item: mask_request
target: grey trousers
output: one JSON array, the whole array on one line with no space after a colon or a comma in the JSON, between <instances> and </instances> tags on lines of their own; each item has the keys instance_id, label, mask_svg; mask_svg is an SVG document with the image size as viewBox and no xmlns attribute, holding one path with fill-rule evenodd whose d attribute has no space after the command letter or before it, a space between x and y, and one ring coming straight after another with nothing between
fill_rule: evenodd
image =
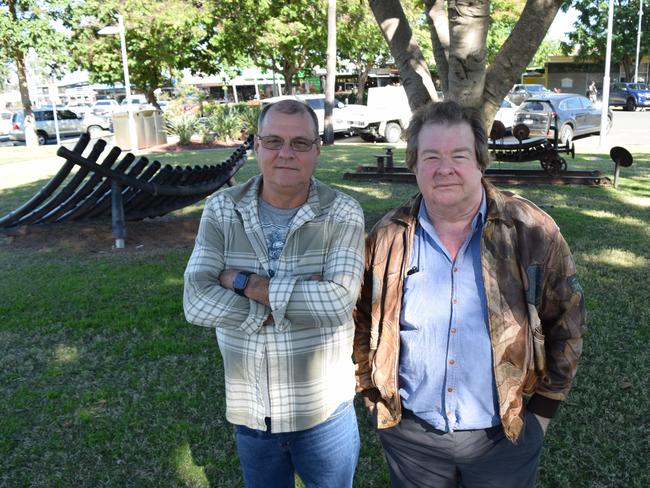
<instances>
[{"instance_id":1,"label":"grey trousers","mask_svg":"<svg viewBox=\"0 0 650 488\"><path fill-rule=\"evenodd\" d=\"M525 412L524 428L515 445L506 438L501 426L483 430L461 431L446 433L435 429L408 410L404 410L401 423L394 427L378 431L389 467L392 488L459 488L534 488L543 440L543 430L532 412Z\"/></svg>"}]
</instances>

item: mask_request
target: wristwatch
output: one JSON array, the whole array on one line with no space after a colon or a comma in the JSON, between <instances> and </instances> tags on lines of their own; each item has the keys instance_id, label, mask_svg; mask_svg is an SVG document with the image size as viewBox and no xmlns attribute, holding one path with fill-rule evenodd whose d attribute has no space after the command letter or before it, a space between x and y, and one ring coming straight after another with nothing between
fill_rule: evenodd
<instances>
[{"instance_id":1,"label":"wristwatch","mask_svg":"<svg viewBox=\"0 0 650 488\"><path fill-rule=\"evenodd\" d=\"M245 298L245 292L244 294L245 289L248 284L250 275L255 273L248 271L239 271L235 276L233 283L233 288L236 293L241 296Z\"/></svg>"}]
</instances>

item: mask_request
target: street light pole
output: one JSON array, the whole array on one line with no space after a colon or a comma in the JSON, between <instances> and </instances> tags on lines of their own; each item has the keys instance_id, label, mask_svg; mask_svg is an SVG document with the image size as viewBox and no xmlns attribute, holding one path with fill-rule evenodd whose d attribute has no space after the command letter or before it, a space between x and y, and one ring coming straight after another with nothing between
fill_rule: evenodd
<instances>
[{"instance_id":1,"label":"street light pole","mask_svg":"<svg viewBox=\"0 0 650 488\"><path fill-rule=\"evenodd\" d=\"M98 31L98 34L103 35L112 35L119 34L121 47L121 54L123 67L125 88L125 92L127 99L127 112L130 141L131 145L130 150L135 151L139 148L138 145L137 134L132 104L130 85L130 80L128 68L128 63L125 36L125 30L123 16L118 14L116 15L118 22L118 26L108 26L103 28Z\"/></svg>"},{"instance_id":2,"label":"street light pole","mask_svg":"<svg viewBox=\"0 0 650 488\"><path fill-rule=\"evenodd\" d=\"M635 67L634 82L637 83L638 81L639 53L640 51L641 29L642 25L643 5L643 0L640 0L639 16L638 29L637 39L636 54Z\"/></svg>"},{"instance_id":3,"label":"street light pole","mask_svg":"<svg viewBox=\"0 0 650 488\"><path fill-rule=\"evenodd\" d=\"M600 135L599 146L602 151L605 148L606 138L606 129L608 120L610 83L611 48L612 38L613 20L614 0L609 0L607 35L606 55L605 60L605 71L603 81L601 110Z\"/></svg>"}]
</instances>

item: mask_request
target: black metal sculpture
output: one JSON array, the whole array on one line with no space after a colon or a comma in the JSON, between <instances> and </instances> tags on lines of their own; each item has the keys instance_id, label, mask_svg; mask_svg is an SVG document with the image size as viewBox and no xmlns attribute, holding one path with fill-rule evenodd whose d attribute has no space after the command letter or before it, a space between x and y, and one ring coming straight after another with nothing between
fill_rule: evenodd
<instances>
[{"instance_id":1,"label":"black metal sculpture","mask_svg":"<svg viewBox=\"0 0 650 488\"><path fill-rule=\"evenodd\" d=\"M0 228L6 231L18 227L72 221L84 221L112 216L113 232L117 248L124 247L125 222L160 216L202 200L230 181L247 159L247 153L252 147L252 136L221 164L189 167L162 165L157 161L150 162L145 156L137 158L129 152L116 164L121 152L120 148L114 146L100 164L96 163L107 145L104 140L97 140L87 156L82 156L91 138L84 133L72 150L62 147L56 153L67 160L55 176L33 197L20 207L0 218ZM71 171L76 164L81 167L72 177Z\"/></svg>"}]
</instances>

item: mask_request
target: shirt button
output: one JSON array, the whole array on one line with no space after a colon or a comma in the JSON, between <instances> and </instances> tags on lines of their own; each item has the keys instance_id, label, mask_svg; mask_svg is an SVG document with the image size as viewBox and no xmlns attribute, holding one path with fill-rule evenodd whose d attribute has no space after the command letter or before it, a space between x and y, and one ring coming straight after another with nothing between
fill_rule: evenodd
<instances>
[{"instance_id":1,"label":"shirt button","mask_svg":"<svg viewBox=\"0 0 650 488\"><path fill-rule=\"evenodd\" d=\"M452 412L450 411L449 410L446 414L447 416L451 418L452 416Z\"/></svg>"},{"instance_id":2,"label":"shirt button","mask_svg":"<svg viewBox=\"0 0 650 488\"><path fill-rule=\"evenodd\" d=\"M453 270L454 273L458 272L458 268L456 267L454 267Z\"/></svg>"},{"instance_id":3,"label":"shirt button","mask_svg":"<svg viewBox=\"0 0 650 488\"><path fill-rule=\"evenodd\" d=\"M273 278L275 274L274 270L269 270L268 275L271 278Z\"/></svg>"},{"instance_id":4,"label":"shirt button","mask_svg":"<svg viewBox=\"0 0 650 488\"><path fill-rule=\"evenodd\" d=\"M448 361L448 364L452 365L455 364L455 360L451 359Z\"/></svg>"},{"instance_id":5,"label":"shirt button","mask_svg":"<svg viewBox=\"0 0 650 488\"><path fill-rule=\"evenodd\" d=\"M454 388L450 387L446 390L450 393L454 391Z\"/></svg>"},{"instance_id":6,"label":"shirt button","mask_svg":"<svg viewBox=\"0 0 650 488\"><path fill-rule=\"evenodd\" d=\"M458 331L457 330L454 326L454 328L451 328L451 333L454 334Z\"/></svg>"},{"instance_id":7,"label":"shirt button","mask_svg":"<svg viewBox=\"0 0 650 488\"><path fill-rule=\"evenodd\" d=\"M457 304L458 302L458 300L457 299L453 299L453 304Z\"/></svg>"}]
</instances>

